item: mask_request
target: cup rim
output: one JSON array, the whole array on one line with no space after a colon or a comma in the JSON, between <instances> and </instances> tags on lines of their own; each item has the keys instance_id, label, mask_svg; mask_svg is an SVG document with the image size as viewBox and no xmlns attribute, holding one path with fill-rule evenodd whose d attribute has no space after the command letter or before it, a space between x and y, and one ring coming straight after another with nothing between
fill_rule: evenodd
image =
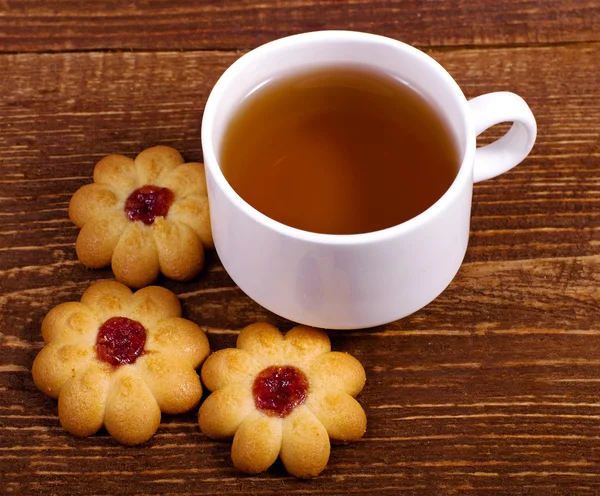
<instances>
[{"instance_id":1,"label":"cup rim","mask_svg":"<svg viewBox=\"0 0 600 496\"><path fill-rule=\"evenodd\" d=\"M459 194L465 182L472 182L472 178L476 135L467 100L459 86L441 64L421 50L398 40L383 36L369 33L345 30L324 30L301 33L277 39L266 43L244 54L226 69L211 90L203 113L201 129L201 139L206 169L210 171L217 186L235 206L243 211L255 221L270 229L292 238L315 244L328 245L361 245L380 242L405 234L428 222L443 211ZM449 87L461 110L466 142L463 155L458 172L451 185L435 203L419 214L404 222L381 230L355 234L331 234L317 233L292 227L271 218L259 211L247 202L234 190L225 177L219 165L213 143L213 122L218 110L218 105L228 87L235 79L254 59L299 43L316 43L324 41L341 41L344 40L378 42L397 49L406 50L430 65L437 74Z\"/></svg>"}]
</instances>

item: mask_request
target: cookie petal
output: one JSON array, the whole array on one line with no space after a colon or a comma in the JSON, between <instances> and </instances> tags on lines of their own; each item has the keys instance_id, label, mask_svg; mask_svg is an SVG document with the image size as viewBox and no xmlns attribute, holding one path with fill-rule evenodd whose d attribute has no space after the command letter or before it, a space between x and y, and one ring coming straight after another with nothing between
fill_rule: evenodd
<instances>
[{"instance_id":1,"label":"cookie petal","mask_svg":"<svg viewBox=\"0 0 600 496\"><path fill-rule=\"evenodd\" d=\"M86 436L96 433L102 426L105 412L106 400L110 382L110 375L107 368L92 362L89 367L69 381L61 390L58 401L58 410L60 423L67 431L77 436Z\"/></svg>"},{"instance_id":2,"label":"cookie petal","mask_svg":"<svg viewBox=\"0 0 600 496\"><path fill-rule=\"evenodd\" d=\"M87 306L79 302L65 302L51 309L45 317L41 325L42 335L45 342L50 342L59 339L66 341L89 338L95 341L95 336L98 329L97 320L93 314Z\"/></svg>"},{"instance_id":3,"label":"cookie petal","mask_svg":"<svg viewBox=\"0 0 600 496\"><path fill-rule=\"evenodd\" d=\"M205 334L200 327L186 319L173 317L161 321L156 324L147 328L147 336L146 349L150 351L157 350L165 350L176 355L180 359L195 369L205 360L210 351L209 343Z\"/></svg>"},{"instance_id":4,"label":"cookie petal","mask_svg":"<svg viewBox=\"0 0 600 496\"><path fill-rule=\"evenodd\" d=\"M359 361L355 358L347 353L341 352L331 352L325 353L315 358L310 364L307 370L310 383L315 388L326 388L333 385L337 388L355 397L363 389L366 379L365 370Z\"/></svg>"},{"instance_id":5,"label":"cookie petal","mask_svg":"<svg viewBox=\"0 0 600 496\"><path fill-rule=\"evenodd\" d=\"M166 146L155 146L141 152L135 159L135 165L139 180L140 185L150 185L148 184L160 185L159 177L162 176L166 177L175 167L184 163L184 160L179 152L173 148Z\"/></svg>"},{"instance_id":6,"label":"cookie petal","mask_svg":"<svg viewBox=\"0 0 600 496\"><path fill-rule=\"evenodd\" d=\"M250 353L265 366L277 364L281 363L284 358L283 347L284 338L277 328L267 323L254 323L243 329L238 336L237 341L237 347Z\"/></svg>"},{"instance_id":7,"label":"cookie petal","mask_svg":"<svg viewBox=\"0 0 600 496\"><path fill-rule=\"evenodd\" d=\"M249 385L235 384L217 390L204 400L198 412L198 420L201 431L210 438L217 439L225 439L233 437L243 421L254 411L254 403Z\"/></svg>"},{"instance_id":8,"label":"cookie petal","mask_svg":"<svg viewBox=\"0 0 600 496\"><path fill-rule=\"evenodd\" d=\"M129 312L129 317L142 323L148 331L156 324L160 321L166 318L177 317L181 317L181 305L176 295L167 289L159 286L149 286L135 292L130 301Z\"/></svg>"},{"instance_id":9,"label":"cookie petal","mask_svg":"<svg viewBox=\"0 0 600 496\"><path fill-rule=\"evenodd\" d=\"M157 219L152 226L152 230L156 244L161 273L174 280L185 281L189 280L196 276L202 268L204 263L204 250L197 234L188 226L182 223L171 221L162 217Z\"/></svg>"},{"instance_id":10,"label":"cookie petal","mask_svg":"<svg viewBox=\"0 0 600 496\"><path fill-rule=\"evenodd\" d=\"M330 442L326 429L318 418L303 404L283 419L283 436L280 455L282 461L287 471L296 477L307 478L316 476L325 468L329 460L330 448Z\"/></svg>"},{"instance_id":11,"label":"cookie petal","mask_svg":"<svg viewBox=\"0 0 600 496\"><path fill-rule=\"evenodd\" d=\"M326 333L322 330L306 326L301 325L295 327L288 332L285 337L285 356L284 360L288 363L299 366L303 366L309 363L312 359L321 354L326 353L331 351L330 341Z\"/></svg>"},{"instance_id":12,"label":"cookie petal","mask_svg":"<svg viewBox=\"0 0 600 496\"><path fill-rule=\"evenodd\" d=\"M313 392L309 395L306 405L322 423L331 439L344 442L357 440L363 436L366 430L367 421L365 412L359 403L350 395L340 390L334 389L321 389Z\"/></svg>"},{"instance_id":13,"label":"cookie petal","mask_svg":"<svg viewBox=\"0 0 600 496\"><path fill-rule=\"evenodd\" d=\"M93 356L93 345L83 346L61 340L51 342L44 347L35 358L32 367L32 372L34 383L42 392L51 397L56 399L64 385L77 374L78 371L89 364Z\"/></svg>"},{"instance_id":14,"label":"cookie petal","mask_svg":"<svg viewBox=\"0 0 600 496\"><path fill-rule=\"evenodd\" d=\"M132 294L131 290L126 286L116 281L101 281L91 285L84 293L81 299L82 303L97 313L101 325L108 318L118 315L124 316L127 311Z\"/></svg>"},{"instance_id":15,"label":"cookie petal","mask_svg":"<svg viewBox=\"0 0 600 496\"><path fill-rule=\"evenodd\" d=\"M197 405L202 395L202 389L199 376L193 368L188 365L178 361L178 357L170 354L157 352L144 355L138 359L141 375L149 387L161 411L170 414L175 414L187 412Z\"/></svg>"},{"instance_id":16,"label":"cookie petal","mask_svg":"<svg viewBox=\"0 0 600 496\"><path fill-rule=\"evenodd\" d=\"M170 208L168 216L171 220L187 225L197 234L205 248L214 248L214 243L212 235L210 219L210 212L208 198L195 195L180 200L176 200Z\"/></svg>"},{"instance_id":17,"label":"cookie petal","mask_svg":"<svg viewBox=\"0 0 600 496\"><path fill-rule=\"evenodd\" d=\"M132 159L122 155L114 154L105 157L96 164L93 175L94 182L109 187L117 193L122 201L135 189L141 185L138 181L134 162Z\"/></svg>"},{"instance_id":18,"label":"cookie petal","mask_svg":"<svg viewBox=\"0 0 600 496\"><path fill-rule=\"evenodd\" d=\"M76 249L77 257L83 265L89 268L103 268L111 263L114 250L121 236L127 227L129 222L123 214L115 211L103 217L93 218L83 226L77 238L76 245Z\"/></svg>"},{"instance_id":19,"label":"cookie petal","mask_svg":"<svg viewBox=\"0 0 600 496\"><path fill-rule=\"evenodd\" d=\"M201 374L203 383L210 391L214 391L229 385L235 384L250 385L262 367L254 357L246 351L235 348L226 348L218 351L209 356L202 368Z\"/></svg>"},{"instance_id":20,"label":"cookie petal","mask_svg":"<svg viewBox=\"0 0 600 496\"><path fill-rule=\"evenodd\" d=\"M207 196L207 189L204 164L194 162L190 162L178 166L166 175L159 186L166 187L175 192L177 198L185 198L192 195Z\"/></svg>"},{"instance_id":21,"label":"cookie petal","mask_svg":"<svg viewBox=\"0 0 600 496\"><path fill-rule=\"evenodd\" d=\"M249 474L257 474L265 470L273 464L280 452L282 441L282 419L275 417L271 417L255 412L249 415L241 424L234 436L231 453L234 466L240 470Z\"/></svg>"},{"instance_id":22,"label":"cookie petal","mask_svg":"<svg viewBox=\"0 0 600 496\"><path fill-rule=\"evenodd\" d=\"M119 240L114 250L112 260L112 268L116 278L131 287L142 287L150 284L156 279L159 273L159 264L157 251L152 231L140 222L131 222Z\"/></svg>"},{"instance_id":23,"label":"cookie petal","mask_svg":"<svg viewBox=\"0 0 600 496\"><path fill-rule=\"evenodd\" d=\"M119 377L115 380L109 392L104 421L105 426L109 433L119 442L126 445L133 445L145 442L155 433L160 423L161 417L160 409L155 398L146 382L140 377L131 373L131 367L127 370L121 373Z\"/></svg>"},{"instance_id":24,"label":"cookie petal","mask_svg":"<svg viewBox=\"0 0 600 496\"><path fill-rule=\"evenodd\" d=\"M83 186L76 191L70 200L68 212L71 221L80 228L93 219L99 219L116 210L118 202L117 196L111 190L107 185L103 185L92 183Z\"/></svg>"}]
</instances>

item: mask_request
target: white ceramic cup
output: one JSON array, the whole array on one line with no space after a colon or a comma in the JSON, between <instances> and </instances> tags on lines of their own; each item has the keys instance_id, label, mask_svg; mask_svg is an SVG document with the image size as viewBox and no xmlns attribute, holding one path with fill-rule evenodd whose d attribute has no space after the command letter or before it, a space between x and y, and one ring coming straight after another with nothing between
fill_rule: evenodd
<instances>
[{"instance_id":1,"label":"white ceramic cup","mask_svg":"<svg viewBox=\"0 0 600 496\"><path fill-rule=\"evenodd\" d=\"M536 122L527 104L517 95L505 92L487 94L468 101L452 77L433 59L419 50L395 40L371 34L345 31L323 31L296 35L270 42L244 55L229 67L215 85L206 104L202 124L202 140L215 245L223 266L238 286L255 301L272 312L296 322L329 329L348 329L367 328L400 319L424 307L445 289L458 271L467 250L473 183L494 177L514 167L528 155L536 138ZM391 228L363 234L339 235L318 234L289 227L264 215L245 202L229 185L220 168L219 161L224 134L232 117L249 93L268 80L306 70L341 64L370 68L393 75L416 89L434 105L447 121L460 152L461 166L453 184L437 202L418 216ZM491 126L506 121L514 123L506 135L487 146L476 148L476 136Z\"/></svg>"}]
</instances>

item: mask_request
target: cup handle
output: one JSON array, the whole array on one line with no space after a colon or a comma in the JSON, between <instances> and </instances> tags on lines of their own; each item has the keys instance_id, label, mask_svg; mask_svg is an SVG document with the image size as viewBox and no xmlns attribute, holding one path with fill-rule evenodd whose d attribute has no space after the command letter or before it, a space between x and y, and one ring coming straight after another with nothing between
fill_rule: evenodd
<instances>
[{"instance_id":1,"label":"cup handle","mask_svg":"<svg viewBox=\"0 0 600 496\"><path fill-rule=\"evenodd\" d=\"M476 149L474 165L473 179L475 183L497 176L509 170L524 160L531 150L536 139L537 129L535 118L526 102L519 96L510 92L497 92L481 95L468 101L471 109L476 135L480 134L491 126L504 122L513 122L512 126L506 134L497 140L487 145Z\"/></svg>"}]
</instances>

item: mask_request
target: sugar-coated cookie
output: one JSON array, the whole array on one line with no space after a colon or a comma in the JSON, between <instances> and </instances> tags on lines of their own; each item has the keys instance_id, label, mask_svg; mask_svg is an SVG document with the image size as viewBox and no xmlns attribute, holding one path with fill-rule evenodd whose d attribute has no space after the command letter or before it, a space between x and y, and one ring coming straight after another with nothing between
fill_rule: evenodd
<instances>
[{"instance_id":1,"label":"sugar-coated cookie","mask_svg":"<svg viewBox=\"0 0 600 496\"><path fill-rule=\"evenodd\" d=\"M67 431L78 436L87 436L96 433L103 425L118 442L129 445L145 442L156 432L161 419L161 412L173 414L188 411L198 404L202 394L200 379L195 370L209 354L209 344L204 332L194 323L181 317L181 306L176 296L165 288L153 286L144 288L134 293L126 286L115 281L102 281L94 284L87 289L79 302L62 303L51 310L42 322L42 336L46 344L34 361L32 371L34 382L41 391L53 398L58 398L58 413L61 424Z\"/></svg>"},{"instance_id":2,"label":"sugar-coated cookie","mask_svg":"<svg viewBox=\"0 0 600 496\"><path fill-rule=\"evenodd\" d=\"M344 352L332 352L328 335L321 330L299 325L283 336L276 327L263 323L256 323L244 328L238 336L236 348L223 349L212 354L203 365L201 373L204 384L212 393L202 404L198 415L199 425L203 433L214 439L233 438L232 459L235 466L246 473L254 474L264 471L280 457L287 471L294 476L305 478L316 476L326 467L330 453L330 439L345 442L359 439L366 431L366 414L354 397L362 390L365 383L365 372L358 360Z\"/></svg>"},{"instance_id":3,"label":"sugar-coated cookie","mask_svg":"<svg viewBox=\"0 0 600 496\"><path fill-rule=\"evenodd\" d=\"M177 150L166 146L156 146L143 151L133 160L122 155L109 155L96 164L93 176L94 182L80 188L72 197L69 207L69 218L81 229L76 242L77 257L88 268L98 268L111 265L116 279L132 287L139 288L152 283L160 272L173 280L189 280L199 273L204 263L204 248L213 248L204 166L200 163L186 163Z\"/></svg>"}]
</instances>

